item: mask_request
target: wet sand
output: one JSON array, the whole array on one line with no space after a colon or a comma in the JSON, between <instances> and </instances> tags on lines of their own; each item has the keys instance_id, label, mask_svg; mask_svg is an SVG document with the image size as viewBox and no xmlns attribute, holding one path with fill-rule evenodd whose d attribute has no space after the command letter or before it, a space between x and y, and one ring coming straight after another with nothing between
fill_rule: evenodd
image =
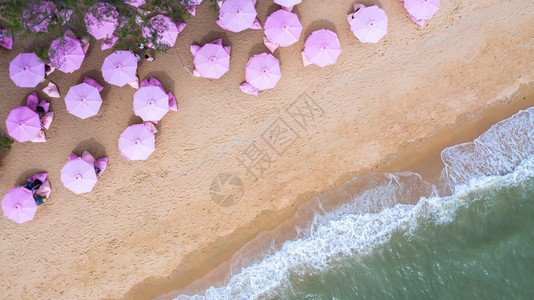
<instances>
[{"instance_id":1,"label":"wet sand","mask_svg":"<svg viewBox=\"0 0 534 300\"><path fill-rule=\"evenodd\" d=\"M6 299L35 298L71 299L76 298L125 298L148 299L185 286L214 269L260 232L274 228L293 214L297 205L317 194L337 187L356 175L370 171L416 171L432 177L430 165L444 147L473 139L494 123L532 105L532 98L511 97L520 87L533 81L534 4L522 1L448 1L426 27L419 27L410 20L399 1L379 3L389 16L389 34L377 45L362 45L349 31L345 18L354 2L342 0L334 7L325 1L307 0L296 8L305 29L298 43L274 53L281 60L282 78L275 89L263 92L258 98L240 93L238 86L244 79L244 67L250 56L267 50L262 44L262 32L249 30L238 34L224 32L214 22L217 16L203 4L178 38L177 51L187 66L192 69L191 43L204 43L222 37L224 45L232 45L231 70L219 80L192 78L182 67L175 51L157 55L155 62L141 64L138 70L141 79L154 76L178 97L179 112L168 114L158 126L156 152L145 162L126 162L117 149L118 137L125 127L139 121L132 113L133 89L106 86L100 114L83 121L67 113L62 99L50 100L55 117L46 144L16 144L0 163L0 191L2 195L36 171L49 171L53 191L51 199L39 209L33 221L20 225L6 219L0 220L2 278L7 278L0 286ZM85 148L98 157L106 155L110 158L109 168L91 193L77 196L61 185L58 172L74 149L79 155ZM338 32L343 51L336 65L328 68L302 67L300 55L306 36L320 27ZM103 83L99 70L103 60L111 51L101 51L93 45L82 68L72 74L53 73L50 79L58 85L62 94L88 74ZM4 120L12 108L23 104L26 96L34 90L16 88L9 79L7 67L0 70L0 88L4 96L0 111L0 119ZM238 164L253 143L273 157L270 166L258 180ZM241 180L243 189L222 190L223 196L235 192L237 203L215 204L222 198L209 192L217 175L229 173ZM272 124L292 127L294 139L288 148L272 144ZM287 113L305 100L315 105L314 118L300 119ZM30 51L38 42L22 45L16 42L13 52L2 50L0 61L5 67L19 52ZM261 23L276 7L271 2L259 0L257 7Z\"/></svg>"}]
</instances>

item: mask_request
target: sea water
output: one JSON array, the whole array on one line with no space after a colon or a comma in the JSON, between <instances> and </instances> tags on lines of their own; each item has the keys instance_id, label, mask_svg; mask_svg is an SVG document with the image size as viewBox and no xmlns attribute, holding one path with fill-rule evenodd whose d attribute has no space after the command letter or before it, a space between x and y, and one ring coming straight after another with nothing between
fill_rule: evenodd
<instances>
[{"instance_id":1,"label":"sea water","mask_svg":"<svg viewBox=\"0 0 534 300\"><path fill-rule=\"evenodd\" d=\"M534 107L497 124L474 141L445 149L442 153L442 159L445 164L439 183L435 186L424 181L415 173L377 174L355 179L345 185L355 185L357 189L345 189L345 200L339 205L327 205L329 199L317 199L312 218L296 225L295 235L290 239L265 247L261 255L245 261L239 259L239 252L233 261L232 270L223 286L210 288L204 293L193 298L222 299L452 299L534 299ZM414 198L419 199L415 205L404 204ZM191 298L183 294L176 299Z\"/></svg>"}]
</instances>

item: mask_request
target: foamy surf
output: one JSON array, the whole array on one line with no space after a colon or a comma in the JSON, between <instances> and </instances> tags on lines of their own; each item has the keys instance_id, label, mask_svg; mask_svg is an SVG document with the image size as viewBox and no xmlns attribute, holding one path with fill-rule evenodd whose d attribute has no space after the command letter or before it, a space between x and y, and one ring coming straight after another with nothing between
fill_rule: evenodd
<instances>
[{"instance_id":1,"label":"foamy surf","mask_svg":"<svg viewBox=\"0 0 534 300\"><path fill-rule=\"evenodd\" d=\"M343 203L332 204L329 198L317 199L311 210L313 217L295 223L295 235L287 241L265 247L260 256L244 260L240 257L244 253L237 253L233 260L232 272L223 286L209 288L204 295L187 296L181 295L175 299L195 298L218 299L253 299L274 297L287 287L292 278L312 276L326 270L336 263L355 255L369 255L378 246L388 241L394 233L417 234L418 227L428 223L445 224L454 220L458 208L470 206L474 200L481 201L485 199L469 196L478 193L489 193L502 187L518 185L534 177L534 107L496 124L473 142L457 145L443 150L442 156L445 166L437 189L422 180L420 176L414 173L380 174L364 178L357 178L346 184L357 186L347 196ZM419 200L416 205L394 204L413 197ZM310 215L310 209L298 211L302 214ZM442 196L448 191L454 192L449 196Z\"/></svg>"}]
</instances>

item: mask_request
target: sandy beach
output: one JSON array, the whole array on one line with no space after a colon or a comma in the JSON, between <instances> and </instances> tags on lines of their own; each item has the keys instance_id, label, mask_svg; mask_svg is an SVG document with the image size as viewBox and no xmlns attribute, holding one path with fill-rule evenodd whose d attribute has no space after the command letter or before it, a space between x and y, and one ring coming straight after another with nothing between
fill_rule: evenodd
<instances>
[{"instance_id":1,"label":"sandy beach","mask_svg":"<svg viewBox=\"0 0 534 300\"><path fill-rule=\"evenodd\" d=\"M20 225L5 218L0 219L1 252L0 291L5 299L150 299L186 286L215 268L260 232L272 229L293 214L297 205L318 194L335 188L357 175L371 171L415 171L427 178L435 178L439 153L444 147L472 140L496 122L534 105L534 4L527 1L442 1L440 10L423 28L412 22L398 0L376 2L389 16L388 34L377 44L362 44L351 34L345 15L350 12L354 1L337 0L334 6L329 1L305 0L295 10L305 28L298 44L274 52L281 64L282 78L275 89L262 92L256 97L242 93L238 87L244 80L244 67L251 55L268 51L263 44L263 31L249 30L235 34L223 30L214 23L218 16L206 4L200 6L195 17L187 17L185 30L179 35L176 48L156 55L155 61L141 63L137 71L141 79L154 76L177 97L179 110L168 114L157 126L156 151L145 161L127 163L118 150L118 136L127 126L142 121L132 113L133 88L104 86L102 108L97 116L81 120L67 113L63 99L49 99L41 91L46 84L37 86L38 97L50 100L56 118L47 134L48 143L14 144L11 150L0 156L0 196L36 172L47 171L53 188L51 197L38 211L34 220ZM79 154L86 149L98 157L109 156L109 167L90 194L75 195L61 184L59 172L72 150ZM181 66L180 57L189 69L193 67L189 44L210 42L218 37L232 47L230 71L217 81L193 77ZM343 51L336 64L322 69L302 66L301 53L306 38L313 30L326 28L338 33ZM58 85L62 96L85 76L91 76L103 85L100 69L104 57L112 52L92 45L81 69L71 74L55 72L48 78ZM0 69L0 88L3 95L0 112L0 119L5 120L12 108L22 105L33 89L17 88L9 78L8 67ZM50 42L45 37L35 41L16 41L13 51L1 49L0 63L5 67L19 53ZM254 149L270 157L263 170L248 170L241 164ZM256 7L261 22L278 7L270 1L259 0ZM276 143L273 136L278 128L286 130L286 143ZM218 184L226 179L231 181L218 191ZM2 120L0 130L7 131ZM375 2L363 1L366 6Z\"/></svg>"}]
</instances>

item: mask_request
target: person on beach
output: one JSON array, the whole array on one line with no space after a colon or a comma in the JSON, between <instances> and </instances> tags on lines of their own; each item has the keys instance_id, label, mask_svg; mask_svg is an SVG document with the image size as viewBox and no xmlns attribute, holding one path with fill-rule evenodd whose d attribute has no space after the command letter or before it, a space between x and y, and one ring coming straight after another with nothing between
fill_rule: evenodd
<instances>
[{"instance_id":1,"label":"person on beach","mask_svg":"<svg viewBox=\"0 0 534 300\"><path fill-rule=\"evenodd\" d=\"M38 113L41 120L42 120L46 113L45 109L43 108L45 107L39 106L36 107L36 112Z\"/></svg>"},{"instance_id":2,"label":"person on beach","mask_svg":"<svg viewBox=\"0 0 534 300\"><path fill-rule=\"evenodd\" d=\"M147 61L153 61L154 59L154 57L148 53L146 54L144 55L146 56L144 56Z\"/></svg>"},{"instance_id":3,"label":"person on beach","mask_svg":"<svg viewBox=\"0 0 534 300\"><path fill-rule=\"evenodd\" d=\"M138 43L136 44L140 50L142 50L147 51L148 49L145 44L141 43Z\"/></svg>"},{"instance_id":4,"label":"person on beach","mask_svg":"<svg viewBox=\"0 0 534 300\"><path fill-rule=\"evenodd\" d=\"M29 182L24 186L25 188L34 192L40 187L42 183L41 180L37 179L34 180Z\"/></svg>"},{"instance_id":5,"label":"person on beach","mask_svg":"<svg viewBox=\"0 0 534 300\"><path fill-rule=\"evenodd\" d=\"M87 54L88 49L90 44L89 41L89 39L85 36L81 38L80 41L84 54Z\"/></svg>"},{"instance_id":6,"label":"person on beach","mask_svg":"<svg viewBox=\"0 0 534 300\"><path fill-rule=\"evenodd\" d=\"M37 190L41 187L43 183L38 179L36 179L32 181L27 183L24 187L32 191L34 199L37 204L38 205L43 204L46 200L47 199L37 193Z\"/></svg>"}]
</instances>

